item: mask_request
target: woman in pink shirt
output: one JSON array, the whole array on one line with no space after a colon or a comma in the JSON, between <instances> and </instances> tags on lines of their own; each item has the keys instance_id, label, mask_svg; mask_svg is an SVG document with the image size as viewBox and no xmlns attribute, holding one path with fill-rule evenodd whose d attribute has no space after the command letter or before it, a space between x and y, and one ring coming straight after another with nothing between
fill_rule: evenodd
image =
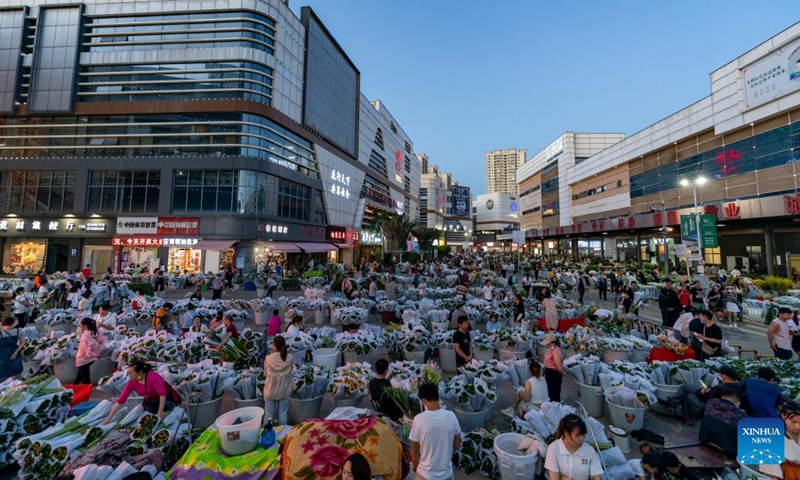
<instances>
[{"instance_id":1,"label":"woman in pink shirt","mask_svg":"<svg viewBox=\"0 0 800 480\"><path fill-rule=\"evenodd\" d=\"M279 314L278 309L274 309L271 316L268 321L268 325L266 333L267 336L273 336L277 335L281 333L281 328L282 320Z\"/></svg>"},{"instance_id":2,"label":"woman in pink shirt","mask_svg":"<svg viewBox=\"0 0 800 480\"><path fill-rule=\"evenodd\" d=\"M548 332L540 343L548 347L548 349L544 356L545 376L549 399L553 402L561 402L561 389L563 377L566 375L563 365L564 356L561 350L559 341L555 334Z\"/></svg>"},{"instance_id":3,"label":"woman in pink shirt","mask_svg":"<svg viewBox=\"0 0 800 480\"><path fill-rule=\"evenodd\" d=\"M176 391L157 373L152 370L152 366L141 361L134 361L127 368L127 372L130 379L112 408L104 424L108 424L120 408L127 400L131 391L143 397L143 406L146 411L156 414L162 420L165 416L165 412L173 409L181 400Z\"/></svg>"},{"instance_id":4,"label":"woman in pink shirt","mask_svg":"<svg viewBox=\"0 0 800 480\"><path fill-rule=\"evenodd\" d=\"M99 360L104 348L106 341L104 334L98 332L96 322L91 318L83 318L79 326L80 341L76 357L76 366L78 370L77 377L74 384L78 385L85 384L91 385L90 368L95 361Z\"/></svg>"}]
</instances>

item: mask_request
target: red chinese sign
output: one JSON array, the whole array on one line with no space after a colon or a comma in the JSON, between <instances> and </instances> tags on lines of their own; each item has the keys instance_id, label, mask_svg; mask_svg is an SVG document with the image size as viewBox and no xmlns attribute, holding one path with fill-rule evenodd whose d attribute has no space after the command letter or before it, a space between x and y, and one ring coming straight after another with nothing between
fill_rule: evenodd
<instances>
[{"instance_id":1,"label":"red chinese sign","mask_svg":"<svg viewBox=\"0 0 800 480\"><path fill-rule=\"evenodd\" d=\"M347 232L346 228L342 227L329 226L327 233L328 233L327 238L329 242L342 244L347 242Z\"/></svg>"},{"instance_id":2,"label":"red chinese sign","mask_svg":"<svg viewBox=\"0 0 800 480\"><path fill-rule=\"evenodd\" d=\"M122 238L116 237L112 239L112 246L138 246L161 247L163 243L163 239L159 238L148 238L128 237Z\"/></svg>"},{"instance_id":3,"label":"red chinese sign","mask_svg":"<svg viewBox=\"0 0 800 480\"><path fill-rule=\"evenodd\" d=\"M784 205L786 214L791 215L796 215L800 214L800 194L793 195L784 195Z\"/></svg>"},{"instance_id":4,"label":"red chinese sign","mask_svg":"<svg viewBox=\"0 0 800 480\"><path fill-rule=\"evenodd\" d=\"M199 218L169 217L164 218L159 217L157 225L157 230L156 234L161 235L194 236L199 234Z\"/></svg>"},{"instance_id":5,"label":"red chinese sign","mask_svg":"<svg viewBox=\"0 0 800 480\"><path fill-rule=\"evenodd\" d=\"M734 202L731 202L726 204L723 210L726 219L737 219L741 218L740 215L740 208L738 204Z\"/></svg>"},{"instance_id":6,"label":"red chinese sign","mask_svg":"<svg viewBox=\"0 0 800 480\"><path fill-rule=\"evenodd\" d=\"M716 162L719 166L720 172L714 175L718 178L723 178L736 173L736 161L741 159L741 155L735 150L731 150L727 151L720 151L716 153Z\"/></svg>"}]
</instances>

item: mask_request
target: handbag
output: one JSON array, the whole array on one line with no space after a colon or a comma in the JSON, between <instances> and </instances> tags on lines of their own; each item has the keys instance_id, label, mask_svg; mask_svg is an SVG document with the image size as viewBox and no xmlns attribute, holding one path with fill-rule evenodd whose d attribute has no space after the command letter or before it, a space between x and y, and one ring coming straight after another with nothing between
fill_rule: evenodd
<instances>
[{"instance_id":1,"label":"handbag","mask_svg":"<svg viewBox=\"0 0 800 480\"><path fill-rule=\"evenodd\" d=\"M717 351L717 347L713 347L706 341L704 341L701 347L701 350L705 355L710 356L714 355ZM705 337L706 331L706 327L704 327L703 334L704 338Z\"/></svg>"}]
</instances>

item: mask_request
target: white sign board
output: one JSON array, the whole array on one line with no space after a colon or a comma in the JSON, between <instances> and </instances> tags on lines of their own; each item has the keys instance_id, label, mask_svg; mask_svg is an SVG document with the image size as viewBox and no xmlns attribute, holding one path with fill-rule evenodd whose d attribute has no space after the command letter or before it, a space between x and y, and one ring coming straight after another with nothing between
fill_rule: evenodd
<instances>
[{"instance_id":1,"label":"white sign board","mask_svg":"<svg viewBox=\"0 0 800 480\"><path fill-rule=\"evenodd\" d=\"M800 39L795 41L771 53L761 60L744 69L743 76L747 108L763 104L800 88Z\"/></svg>"},{"instance_id":2,"label":"white sign board","mask_svg":"<svg viewBox=\"0 0 800 480\"><path fill-rule=\"evenodd\" d=\"M546 162L563 152L563 135L562 135L545 149L545 154Z\"/></svg>"},{"instance_id":3,"label":"white sign board","mask_svg":"<svg viewBox=\"0 0 800 480\"><path fill-rule=\"evenodd\" d=\"M525 232L521 230L517 230L519 231L513 231L512 234L512 242L518 245L519 245L525 244Z\"/></svg>"},{"instance_id":4,"label":"white sign board","mask_svg":"<svg viewBox=\"0 0 800 480\"><path fill-rule=\"evenodd\" d=\"M702 259L702 258L701 254L691 254L689 255L688 256L688 261L701 261Z\"/></svg>"},{"instance_id":5,"label":"white sign board","mask_svg":"<svg viewBox=\"0 0 800 480\"><path fill-rule=\"evenodd\" d=\"M682 257L686 256L686 245L680 244L674 244L674 250L676 255L680 257Z\"/></svg>"}]
</instances>

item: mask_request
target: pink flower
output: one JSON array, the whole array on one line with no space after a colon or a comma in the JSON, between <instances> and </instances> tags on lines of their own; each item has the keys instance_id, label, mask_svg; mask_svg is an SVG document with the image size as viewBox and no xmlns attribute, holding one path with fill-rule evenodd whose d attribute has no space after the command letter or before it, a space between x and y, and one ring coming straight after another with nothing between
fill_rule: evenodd
<instances>
[{"instance_id":1,"label":"pink flower","mask_svg":"<svg viewBox=\"0 0 800 480\"><path fill-rule=\"evenodd\" d=\"M316 443L318 446L322 446L326 444L327 442L327 441L326 437L321 436L317 439Z\"/></svg>"},{"instance_id":2,"label":"pink flower","mask_svg":"<svg viewBox=\"0 0 800 480\"><path fill-rule=\"evenodd\" d=\"M373 417L369 417L365 418L361 418L350 421L329 421L324 424L325 427L328 432L348 439L354 439L363 433L369 431L375 424L377 420Z\"/></svg>"},{"instance_id":3,"label":"pink flower","mask_svg":"<svg viewBox=\"0 0 800 480\"><path fill-rule=\"evenodd\" d=\"M314 428L309 431L309 436L313 438L319 436L321 432L320 431L318 428Z\"/></svg>"},{"instance_id":4,"label":"pink flower","mask_svg":"<svg viewBox=\"0 0 800 480\"><path fill-rule=\"evenodd\" d=\"M347 450L335 445L328 445L315 451L309 458L309 465L317 476L324 477L332 477L339 474L349 454Z\"/></svg>"},{"instance_id":5,"label":"pink flower","mask_svg":"<svg viewBox=\"0 0 800 480\"><path fill-rule=\"evenodd\" d=\"M314 446L314 442L313 441L309 439L308 441L301 446L303 450L304 455L305 454L312 450Z\"/></svg>"}]
</instances>

